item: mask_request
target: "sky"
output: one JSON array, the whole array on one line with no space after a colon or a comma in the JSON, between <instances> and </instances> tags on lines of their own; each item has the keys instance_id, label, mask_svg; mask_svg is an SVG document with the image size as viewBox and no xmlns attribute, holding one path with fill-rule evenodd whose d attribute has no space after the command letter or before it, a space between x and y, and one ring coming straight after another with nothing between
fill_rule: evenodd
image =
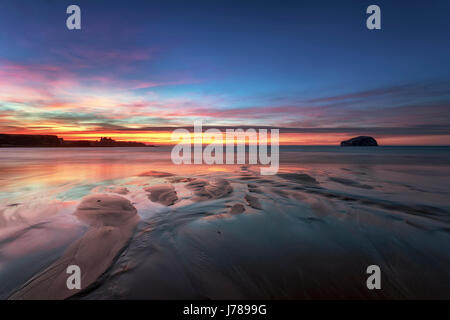
<instances>
[{"instance_id":1,"label":"sky","mask_svg":"<svg viewBox=\"0 0 450 320\"><path fill-rule=\"evenodd\" d=\"M67 140L84 139L94 140L106 136L119 140L168 143L173 128L191 126L200 119L205 127L232 128L243 126L280 128L282 144L333 145L345 139L360 135L372 135L383 145L450 145L450 1L323 1L185 0L181 1L23 0L1 0L0 5L0 133L23 134L54 134ZM66 9L71 3L81 7L81 30L68 30ZM366 8L375 3L381 8L381 30L368 30Z\"/></svg>"}]
</instances>

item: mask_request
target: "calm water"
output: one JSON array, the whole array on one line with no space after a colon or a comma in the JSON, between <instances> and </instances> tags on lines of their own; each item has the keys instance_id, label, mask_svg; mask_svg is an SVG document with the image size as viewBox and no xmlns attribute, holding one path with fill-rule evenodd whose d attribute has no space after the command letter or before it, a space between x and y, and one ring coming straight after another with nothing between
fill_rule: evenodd
<instances>
[{"instance_id":1,"label":"calm water","mask_svg":"<svg viewBox=\"0 0 450 320\"><path fill-rule=\"evenodd\" d=\"M173 173L186 174L200 172L233 171L236 166L230 165L219 166L193 165L173 165L170 159L170 147L158 147L155 148L0 148L0 200L2 205L17 202L29 195L55 193L58 197L58 190L73 187L83 187L87 190L97 184L106 184L150 170L167 171ZM450 187L446 180L450 174L450 147L408 147L348 148L321 146L282 146L280 150L280 172L284 170L296 170L310 171L315 169L329 171L337 170L348 167L369 170L373 173L384 174L387 179L396 173L407 173L404 179L410 179L413 175L419 184L431 179L435 184Z\"/></svg>"},{"instance_id":2,"label":"calm water","mask_svg":"<svg viewBox=\"0 0 450 320\"><path fill-rule=\"evenodd\" d=\"M84 196L103 187L132 183L143 172L153 170L188 176L194 174L232 176L235 171L239 171L240 165L173 165L170 159L170 147L149 148L0 148L0 212L2 216L0 220L0 228L31 220L63 210L71 210L78 200ZM280 172L300 172L308 174L320 180L323 185L339 191L409 203L414 199L422 205L450 207L450 147L360 147L356 148L287 146L280 149ZM370 189L356 188L344 183L331 182L329 177L337 177L373 185Z\"/></svg>"}]
</instances>

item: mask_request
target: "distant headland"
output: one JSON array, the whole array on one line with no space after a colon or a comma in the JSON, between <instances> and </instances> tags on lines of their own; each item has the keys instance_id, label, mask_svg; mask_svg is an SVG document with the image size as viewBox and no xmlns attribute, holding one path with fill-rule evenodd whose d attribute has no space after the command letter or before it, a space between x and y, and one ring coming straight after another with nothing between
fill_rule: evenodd
<instances>
[{"instance_id":1,"label":"distant headland","mask_svg":"<svg viewBox=\"0 0 450 320\"><path fill-rule=\"evenodd\" d=\"M67 141L54 135L38 135L16 134L0 134L0 147L154 147L154 145L149 145L138 142L132 142L116 141L111 138L103 137L99 140L93 141L85 140Z\"/></svg>"}]
</instances>

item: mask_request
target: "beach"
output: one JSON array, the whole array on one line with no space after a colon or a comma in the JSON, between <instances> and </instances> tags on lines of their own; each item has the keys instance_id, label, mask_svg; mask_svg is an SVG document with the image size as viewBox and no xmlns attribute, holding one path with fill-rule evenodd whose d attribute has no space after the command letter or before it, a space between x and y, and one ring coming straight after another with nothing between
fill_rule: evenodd
<instances>
[{"instance_id":1,"label":"beach","mask_svg":"<svg viewBox=\"0 0 450 320\"><path fill-rule=\"evenodd\" d=\"M281 146L280 151L280 167L277 175L261 176L259 165L173 165L170 159L170 147L140 148L0 148L0 299L328 299L450 299L450 147L319 147ZM72 264L80 264L82 275L82 290L67 291L65 269ZM366 267L378 264L382 273L382 290L368 290Z\"/></svg>"}]
</instances>

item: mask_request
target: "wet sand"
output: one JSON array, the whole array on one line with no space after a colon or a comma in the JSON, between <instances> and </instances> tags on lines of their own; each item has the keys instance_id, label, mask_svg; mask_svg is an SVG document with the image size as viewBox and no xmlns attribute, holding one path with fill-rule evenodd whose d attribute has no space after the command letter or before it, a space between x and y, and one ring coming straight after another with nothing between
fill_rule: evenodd
<instances>
[{"instance_id":1,"label":"wet sand","mask_svg":"<svg viewBox=\"0 0 450 320\"><path fill-rule=\"evenodd\" d=\"M354 160L332 162L327 164L287 161L276 176L260 176L258 166L192 167L188 170L165 163L146 167L140 163L121 176L109 176L88 185L65 184L42 200L39 206L31 206L37 194L29 193L30 199L8 199L0 214L0 297L16 299L237 299L450 299L450 196L449 188L450 166L443 160L432 160L430 166L416 160L399 164L397 157L376 165ZM68 275L64 272L68 264L79 264L83 273L82 290L68 291L65 285ZM382 271L382 290L367 290L366 285L366 267L373 264L379 265Z\"/></svg>"},{"instance_id":2,"label":"wet sand","mask_svg":"<svg viewBox=\"0 0 450 320\"><path fill-rule=\"evenodd\" d=\"M43 271L34 276L15 292L9 299L43 300L56 299L65 299L92 285L110 266L116 256L128 241L138 221L137 211L127 199L118 196L106 195L92 195L83 199L74 214L78 218L89 226L87 232L64 252L60 258ZM68 276L66 271L71 264L79 267L81 271L81 289L68 290L66 283Z\"/></svg>"}]
</instances>

